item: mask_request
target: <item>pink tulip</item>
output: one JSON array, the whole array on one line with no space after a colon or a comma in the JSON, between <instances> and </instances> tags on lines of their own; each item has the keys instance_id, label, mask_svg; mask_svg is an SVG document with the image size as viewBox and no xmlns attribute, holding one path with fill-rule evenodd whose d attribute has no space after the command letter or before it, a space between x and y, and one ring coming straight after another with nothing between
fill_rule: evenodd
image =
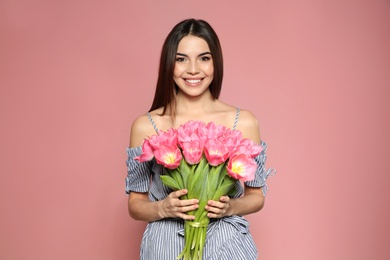
<instances>
[{"instance_id":1,"label":"pink tulip","mask_svg":"<svg viewBox=\"0 0 390 260\"><path fill-rule=\"evenodd\" d=\"M245 181L250 181L254 179L254 174L257 168L257 165L252 158L248 157L243 154L239 154L234 156L229 160L227 167L227 171L230 176L235 179Z\"/></svg>"},{"instance_id":2,"label":"pink tulip","mask_svg":"<svg viewBox=\"0 0 390 260\"><path fill-rule=\"evenodd\" d=\"M170 129L164 132L163 131L159 131L158 136L158 138L160 145L175 146L177 146L177 130L172 128L170 128Z\"/></svg>"},{"instance_id":3,"label":"pink tulip","mask_svg":"<svg viewBox=\"0 0 390 260\"><path fill-rule=\"evenodd\" d=\"M176 169L180 164L182 157L180 150L177 146L171 146L161 145L158 149L154 151L154 155L158 164L160 164L169 169Z\"/></svg>"},{"instance_id":4,"label":"pink tulip","mask_svg":"<svg viewBox=\"0 0 390 260\"><path fill-rule=\"evenodd\" d=\"M191 141L193 142L188 142L182 143L182 148L184 157L187 163L192 164L192 165L195 164L199 163L202 157L203 151L203 145L201 141Z\"/></svg>"},{"instance_id":5,"label":"pink tulip","mask_svg":"<svg viewBox=\"0 0 390 260\"><path fill-rule=\"evenodd\" d=\"M221 142L215 139L209 139L205 144L204 149L206 158L209 164L213 166L218 166L219 164L224 163L227 159L229 155L229 151L227 147Z\"/></svg>"},{"instance_id":6,"label":"pink tulip","mask_svg":"<svg viewBox=\"0 0 390 260\"><path fill-rule=\"evenodd\" d=\"M171 128L167 131L159 131L157 135L154 135L149 138L149 141L151 146L154 150L159 149L159 148L161 145L172 146L177 146L177 130Z\"/></svg>"},{"instance_id":7,"label":"pink tulip","mask_svg":"<svg viewBox=\"0 0 390 260\"><path fill-rule=\"evenodd\" d=\"M242 139L242 135L240 131L236 130L232 130L227 128L223 133L225 138L228 137L234 139L240 140Z\"/></svg>"},{"instance_id":8,"label":"pink tulip","mask_svg":"<svg viewBox=\"0 0 390 260\"><path fill-rule=\"evenodd\" d=\"M240 131L234 130L226 129L222 136L221 136L217 139L224 144L230 152L234 150L237 145L238 143L239 145L241 138L242 140L242 135Z\"/></svg>"},{"instance_id":9,"label":"pink tulip","mask_svg":"<svg viewBox=\"0 0 390 260\"><path fill-rule=\"evenodd\" d=\"M207 139L217 139L222 136L223 136L226 130L226 127L222 125L217 125L213 122L209 122L206 126Z\"/></svg>"},{"instance_id":10,"label":"pink tulip","mask_svg":"<svg viewBox=\"0 0 390 260\"><path fill-rule=\"evenodd\" d=\"M178 145L183 148L182 146L183 143L196 142L204 143L200 136L196 133L189 129L185 129L185 132L184 129L178 129Z\"/></svg>"},{"instance_id":11,"label":"pink tulip","mask_svg":"<svg viewBox=\"0 0 390 260\"><path fill-rule=\"evenodd\" d=\"M188 121L188 122L178 128L177 133L179 143L182 142L188 142L201 139L201 137L205 135L205 125L203 122L199 121Z\"/></svg>"},{"instance_id":12,"label":"pink tulip","mask_svg":"<svg viewBox=\"0 0 390 260\"><path fill-rule=\"evenodd\" d=\"M153 148L152 148L148 139L145 139L142 146L142 153L141 155L134 158L134 160L141 162L149 161L149 160L153 159L154 155Z\"/></svg>"},{"instance_id":13,"label":"pink tulip","mask_svg":"<svg viewBox=\"0 0 390 260\"><path fill-rule=\"evenodd\" d=\"M204 141L204 132L205 124L200 121L189 121L178 128L177 132L178 140L178 144L181 149L182 147L183 154L185 159L187 163L192 164L196 164L200 162L203 153Z\"/></svg>"},{"instance_id":14,"label":"pink tulip","mask_svg":"<svg viewBox=\"0 0 390 260\"><path fill-rule=\"evenodd\" d=\"M254 158L262 151L262 146L255 144L256 143L249 139L242 139L238 144L233 150L231 156L232 156L235 154L244 154L249 157Z\"/></svg>"}]
</instances>

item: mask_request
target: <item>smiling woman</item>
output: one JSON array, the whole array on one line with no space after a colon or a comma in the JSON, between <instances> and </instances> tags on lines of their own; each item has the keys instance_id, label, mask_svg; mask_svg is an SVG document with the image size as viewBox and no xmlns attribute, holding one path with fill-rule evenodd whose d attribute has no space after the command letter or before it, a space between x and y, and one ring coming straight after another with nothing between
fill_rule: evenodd
<instances>
[{"instance_id":1,"label":"smiling woman","mask_svg":"<svg viewBox=\"0 0 390 260\"><path fill-rule=\"evenodd\" d=\"M223 59L221 47L218 37L212 27L206 22L201 20L189 19L177 24L168 35L163 45L160 60L159 72L155 95L150 111L163 107L163 113L165 113L168 105L172 114L175 115L176 105L175 97L179 87L175 83L173 77L167 75L173 75L178 62L183 61L187 58L188 53L183 53L178 50L178 48L181 42L186 36L191 37L196 37L199 39L204 40L207 46L204 46L206 52L210 52L210 58L212 58L213 74L213 79L209 87L210 92L214 99L218 99L221 90L223 75ZM201 50L198 55L204 53Z\"/></svg>"},{"instance_id":2,"label":"smiling woman","mask_svg":"<svg viewBox=\"0 0 390 260\"><path fill-rule=\"evenodd\" d=\"M201 38L191 35L187 35L179 43L176 57L176 61L174 69L174 80L180 91L176 92L178 97L182 94L194 97L197 97L201 95L207 94L208 88L212 81L214 72L212 56L209 49L207 42Z\"/></svg>"},{"instance_id":3,"label":"smiling woman","mask_svg":"<svg viewBox=\"0 0 390 260\"><path fill-rule=\"evenodd\" d=\"M161 56L158 80L153 104L149 112L140 116L133 122L128 150L126 191L129 195L128 205L130 217L148 222L142 241L140 259L175 259L183 249L185 241L183 231L184 223L198 223L196 217L191 212L198 209L205 212L210 221L207 227L206 243L201 250L205 259L213 259L252 260L257 259L257 250L248 228L250 223L242 216L260 211L263 207L267 188L265 181L271 170L265 170L266 144L261 141L257 119L251 112L224 103L218 99L221 89L223 73L222 53L218 37L210 25L202 20L188 19L176 25L172 30L164 43ZM165 141L170 142L176 139L175 134L178 128L195 119L201 124L212 122L216 129L228 129L228 133L238 133L238 141L234 147L238 152L241 148L241 138L261 145L261 153L254 155L254 179L246 180L244 188L238 181L235 185L235 192L204 202L197 197L187 198L188 190L184 188L175 191L163 185L160 176L164 171L159 163L161 155L152 147L155 139L161 139L164 135L160 130L173 135ZM201 128L195 127L184 140L181 148L191 146L192 138L196 139L197 147L208 148L210 138L220 138L214 134L201 135L205 138L194 138L196 134ZM225 166L228 171L233 169L244 169L242 162L246 162L246 157L236 161L232 160ZM232 143L226 139L229 135L220 136L225 141L214 145L216 147L232 147ZM143 141L149 136L154 136L150 141ZM198 178L208 179L206 174ZM139 158L147 159L147 161L140 162ZM141 146L144 142L151 146L145 145Z\"/></svg>"}]
</instances>

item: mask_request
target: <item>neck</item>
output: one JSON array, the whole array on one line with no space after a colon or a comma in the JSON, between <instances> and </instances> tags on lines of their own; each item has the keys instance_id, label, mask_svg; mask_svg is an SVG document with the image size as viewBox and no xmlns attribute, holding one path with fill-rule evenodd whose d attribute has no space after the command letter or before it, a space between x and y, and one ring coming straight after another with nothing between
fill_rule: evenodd
<instances>
[{"instance_id":1,"label":"neck","mask_svg":"<svg viewBox=\"0 0 390 260\"><path fill-rule=\"evenodd\" d=\"M209 111L212 110L214 104L215 104L216 100L214 99L209 91L206 91L205 93L199 96L195 97L190 97L186 96L180 92L176 95L176 115L183 115L183 114L191 116L192 115L198 115Z\"/></svg>"}]
</instances>

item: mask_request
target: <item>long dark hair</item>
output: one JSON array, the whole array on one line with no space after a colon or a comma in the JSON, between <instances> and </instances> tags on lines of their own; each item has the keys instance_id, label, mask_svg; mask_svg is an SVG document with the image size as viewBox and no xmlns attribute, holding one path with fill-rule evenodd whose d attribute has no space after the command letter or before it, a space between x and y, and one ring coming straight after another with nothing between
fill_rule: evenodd
<instances>
[{"instance_id":1,"label":"long dark hair","mask_svg":"<svg viewBox=\"0 0 390 260\"><path fill-rule=\"evenodd\" d=\"M163 45L160 60L158 79L154 99L149 112L158 108L163 107L163 111L161 115L165 114L169 105L173 119L175 116L175 94L178 90L173 78L173 74L178 46L182 38L188 35L193 35L201 38L205 40L209 46L213 61L214 73L213 80L209 87L211 93L214 99L218 99L221 91L223 76L223 60L221 46L217 35L211 26L205 20L187 19L177 24L168 35Z\"/></svg>"}]
</instances>

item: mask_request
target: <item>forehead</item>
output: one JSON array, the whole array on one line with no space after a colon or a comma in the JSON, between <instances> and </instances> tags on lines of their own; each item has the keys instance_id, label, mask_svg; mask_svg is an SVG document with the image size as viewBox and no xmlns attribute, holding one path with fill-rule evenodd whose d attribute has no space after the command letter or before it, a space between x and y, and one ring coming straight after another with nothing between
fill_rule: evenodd
<instances>
[{"instance_id":1,"label":"forehead","mask_svg":"<svg viewBox=\"0 0 390 260\"><path fill-rule=\"evenodd\" d=\"M197 53L210 52L209 46L205 40L199 37L191 35L186 35L188 36L183 37L179 43L177 52L182 53L188 54L193 53Z\"/></svg>"}]
</instances>

